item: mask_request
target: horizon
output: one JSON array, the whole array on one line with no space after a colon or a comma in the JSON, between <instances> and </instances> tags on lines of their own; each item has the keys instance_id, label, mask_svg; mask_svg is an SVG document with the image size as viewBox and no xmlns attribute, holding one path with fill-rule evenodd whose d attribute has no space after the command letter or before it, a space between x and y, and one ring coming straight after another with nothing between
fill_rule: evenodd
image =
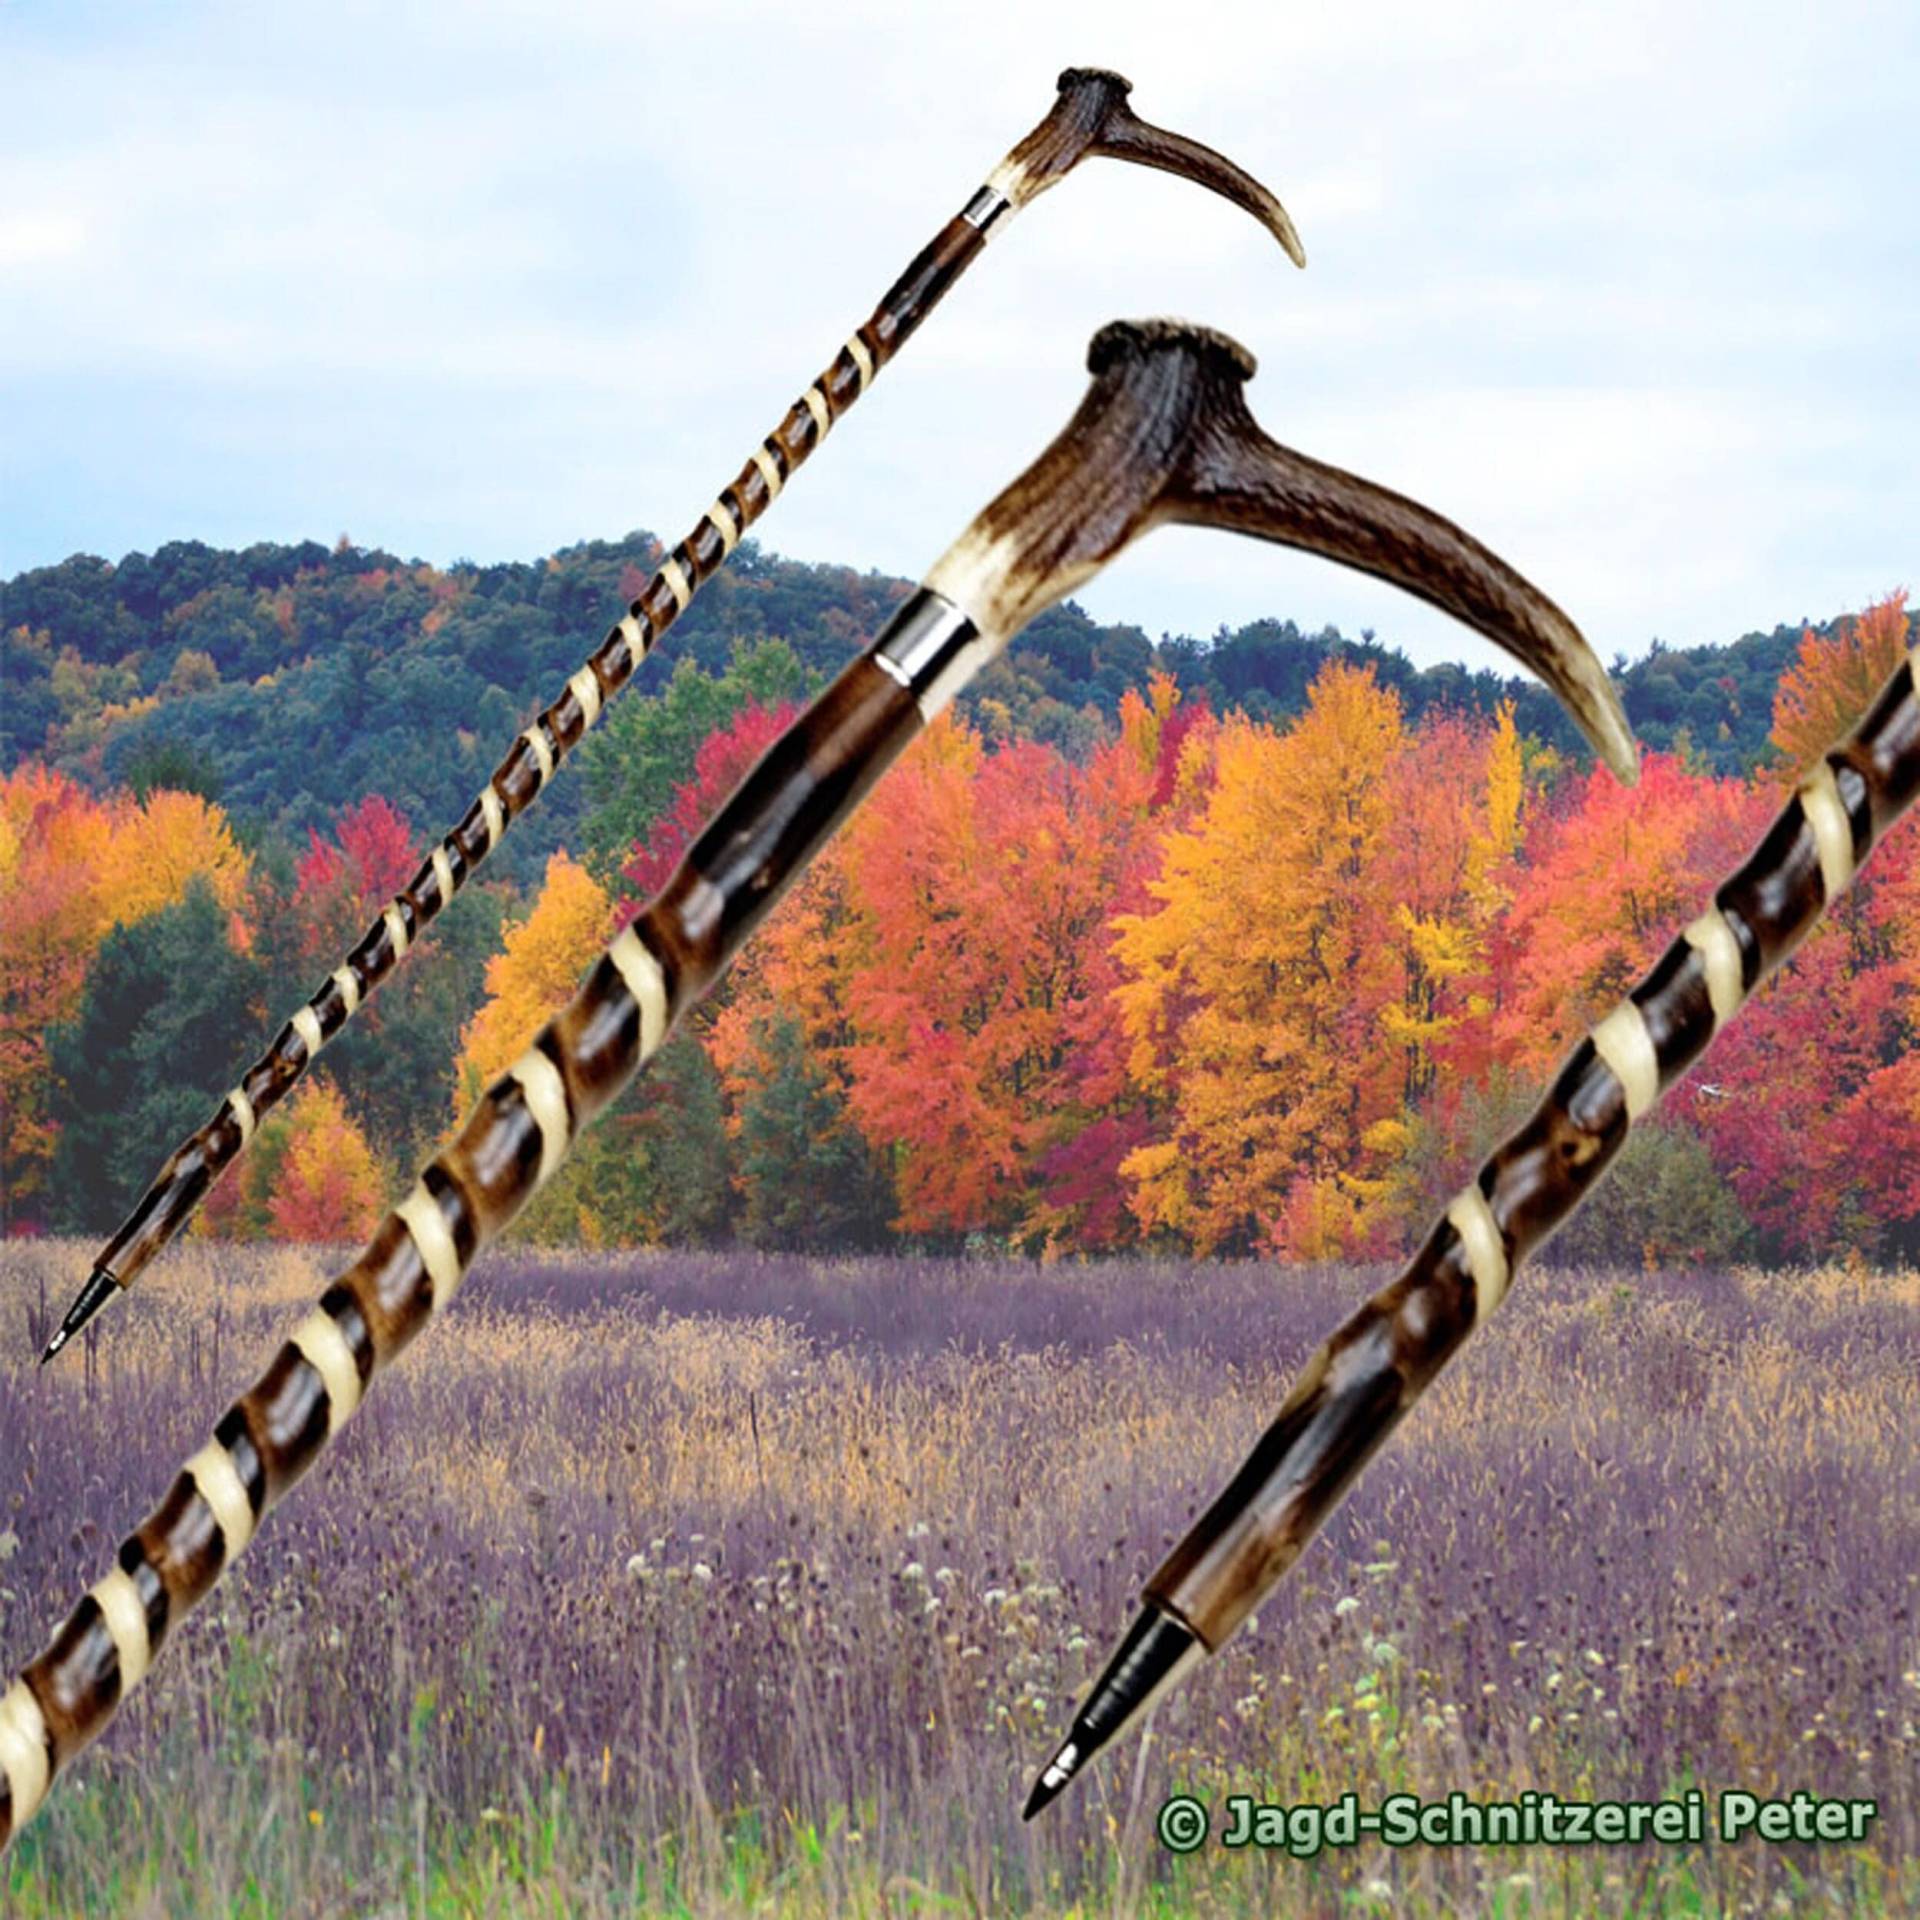
<instances>
[{"instance_id":1,"label":"horizon","mask_svg":"<svg viewBox=\"0 0 1920 1920\"><path fill-rule=\"evenodd\" d=\"M1009 7L907 30L873 7L793 22L728 5L675 35L674 86L635 86L664 22L594 5L537 24L513 6L259 20L217 3L102 26L94 9L0 8L10 205L0 215L0 573L195 538L223 548L339 533L436 564L496 564L642 523L674 540L899 269L1045 108L1062 64L1112 64L1133 78L1138 111L1226 151L1280 193L1307 246L1302 275L1238 211L1143 169L1090 165L1018 220L767 529L783 556L913 579L1064 420L1081 391L1085 340L1113 314L1179 310L1227 327L1262 359L1250 402L1275 437L1423 499L1469 528L1571 611L1604 659L1858 609L1912 576L1920 273L1902 109L1920 75L1920 20L1864 1L1820 17L1709 4L1565 21L1486 0L1441 20L1404 5L1377 16L1220 14L1174 37L1146 8L1064 7L1040 23ZM1497 664L1492 648L1395 590L1307 557L1175 528L1078 596L1093 619L1203 636L1286 608L1304 630L1372 631L1419 663Z\"/></svg>"},{"instance_id":2,"label":"horizon","mask_svg":"<svg viewBox=\"0 0 1920 1920\"><path fill-rule=\"evenodd\" d=\"M1224 638L1259 624L1293 627L1304 639L1318 641L1330 635L1349 645L1373 644L1407 659L1418 670L1454 663L1533 686L1542 684L1517 661L1489 646L1486 658L1424 653L1407 644L1404 638L1369 628L1346 628L1333 621L1312 623L1296 614L1279 611L1256 612L1231 624L1219 623L1206 632L1184 626L1154 630L1122 608L1099 613L1086 606L1084 592L1063 597L1059 607L1077 609L1099 628L1135 627L1155 646L1186 639L1207 648ZM445 574L513 566L533 568L598 545L618 545L635 538L662 542L657 531L636 527L616 535L587 535L532 554L479 559L464 554L443 562L356 538L346 529L328 541L315 535L226 546L191 534L110 555L83 549L0 576L0 589L23 577L82 559L99 560L116 571L133 557L149 558L163 546L200 544L218 552L239 553L259 544L292 548L315 543L335 556L343 551L384 555L407 567L426 566ZM1824 630L1865 610L1859 605L1796 614L1731 634L1673 639L1654 634L1639 650L1625 654L1629 667L1659 648L1678 652L1727 647L1789 628ZM764 564L850 571L858 575L913 585L908 576L827 556L803 557L775 549L756 532L743 536L739 550L753 549ZM1603 654L1603 664L1613 670L1613 652ZM1908 617L1920 620L1920 608ZM1905 591L1904 582L1889 590Z\"/></svg>"}]
</instances>

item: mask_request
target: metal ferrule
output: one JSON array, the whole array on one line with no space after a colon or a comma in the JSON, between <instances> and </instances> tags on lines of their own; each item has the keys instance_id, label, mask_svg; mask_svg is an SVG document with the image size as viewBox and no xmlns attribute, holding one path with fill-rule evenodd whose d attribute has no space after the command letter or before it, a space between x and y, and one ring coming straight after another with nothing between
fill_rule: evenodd
<instances>
[{"instance_id":1,"label":"metal ferrule","mask_svg":"<svg viewBox=\"0 0 1920 1920\"><path fill-rule=\"evenodd\" d=\"M924 718L931 721L996 650L994 642L982 634L965 611L934 590L922 586L900 607L872 649L876 664L915 696Z\"/></svg>"},{"instance_id":2,"label":"metal ferrule","mask_svg":"<svg viewBox=\"0 0 1920 1920\"><path fill-rule=\"evenodd\" d=\"M1013 210L1013 203L997 189L991 186L982 186L961 211L960 218L979 231L984 239L991 237L994 230Z\"/></svg>"}]
</instances>

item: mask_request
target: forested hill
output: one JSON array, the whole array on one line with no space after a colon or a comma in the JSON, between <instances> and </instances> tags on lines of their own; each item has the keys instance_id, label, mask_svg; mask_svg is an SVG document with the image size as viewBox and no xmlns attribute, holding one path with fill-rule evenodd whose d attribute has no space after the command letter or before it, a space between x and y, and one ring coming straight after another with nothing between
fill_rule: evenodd
<instances>
[{"instance_id":1,"label":"forested hill","mask_svg":"<svg viewBox=\"0 0 1920 1920\"><path fill-rule=\"evenodd\" d=\"M0 767L40 756L93 784L190 786L217 798L246 831L296 838L369 792L383 793L419 823L456 819L512 737L588 652L661 554L656 540L637 532L619 541L587 542L536 562L439 569L355 545L261 544L233 552L186 540L114 563L84 554L0 583ZM1160 666L1216 707L1272 717L1300 709L1314 674L1330 653L1371 661L1414 715L1437 703L1490 707L1513 696L1522 728L1579 757L1584 749L1549 695L1528 680L1448 665L1423 670L1376 642L1268 619L1203 640L1174 635L1155 644L1136 626L1097 624L1071 604L1043 616L965 698L989 734L1016 732L1078 751L1106 731L1122 693ZM718 673L740 640L785 639L811 673L825 675L870 639L910 584L895 578L774 558L746 541L642 670L640 689L658 688L682 659ZM1628 712L1644 743L1658 749L1685 739L1716 771L1743 771L1764 756L1774 687L1800 632L1787 625L1721 645L1659 648L1621 673ZM561 781L510 849L516 870L531 871L553 846L578 839L583 783Z\"/></svg>"}]
</instances>

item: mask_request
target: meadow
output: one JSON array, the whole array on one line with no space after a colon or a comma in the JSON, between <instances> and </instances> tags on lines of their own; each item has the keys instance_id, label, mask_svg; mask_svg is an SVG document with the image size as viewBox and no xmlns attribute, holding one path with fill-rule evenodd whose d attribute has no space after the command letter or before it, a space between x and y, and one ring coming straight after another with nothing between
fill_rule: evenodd
<instances>
[{"instance_id":1,"label":"meadow","mask_svg":"<svg viewBox=\"0 0 1920 1920\"><path fill-rule=\"evenodd\" d=\"M177 1916L1040 1914L1902 1914L1920 1912L1920 1276L1851 1269L1532 1274L1417 1411L1252 1627L1159 1708L1154 1727L1031 1827L1019 1804L1154 1564L1277 1406L1292 1368L1374 1280L1374 1270L1128 1260L1098 1265L630 1253L493 1259L379 1390L0 1866L8 1915ZM42 1332L83 1276L90 1244L0 1245L0 1659L28 1659L325 1278L325 1249L188 1247L167 1258L67 1364L35 1368ZM1693 1786L1876 1797L1880 1812L1863 1844L1391 1850L1373 1843L1315 1858L1162 1849L1152 1816L1169 1792L1376 1803L1397 1790L1649 1800Z\"/></svg>"}]
</instances>

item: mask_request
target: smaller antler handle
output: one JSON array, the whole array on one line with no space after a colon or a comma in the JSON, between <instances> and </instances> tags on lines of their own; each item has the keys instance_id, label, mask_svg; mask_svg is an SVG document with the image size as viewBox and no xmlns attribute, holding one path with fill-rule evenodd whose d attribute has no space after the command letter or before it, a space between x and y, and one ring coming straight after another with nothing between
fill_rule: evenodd
<instances>
[{"instance_id":1,"label":"smaller antler handle","mask_svg":"<svg viewBox=\"0 0 1920 1920\"><path fill-rule=\"evenodd\" d=\"M1305 255L1293 224L1279 200L1253 177L1211 147L1138 118L1128 103L1132 83L1112 70L1070 67L1058 76L1059 97L1051 114L1009 154L989 184L1017 208L1065 176L1087 154L1124 160L1175 174L1220 195L1255 218L1273 235L1297 267L1305 267Z\"/></svg>"}]
</instances>

